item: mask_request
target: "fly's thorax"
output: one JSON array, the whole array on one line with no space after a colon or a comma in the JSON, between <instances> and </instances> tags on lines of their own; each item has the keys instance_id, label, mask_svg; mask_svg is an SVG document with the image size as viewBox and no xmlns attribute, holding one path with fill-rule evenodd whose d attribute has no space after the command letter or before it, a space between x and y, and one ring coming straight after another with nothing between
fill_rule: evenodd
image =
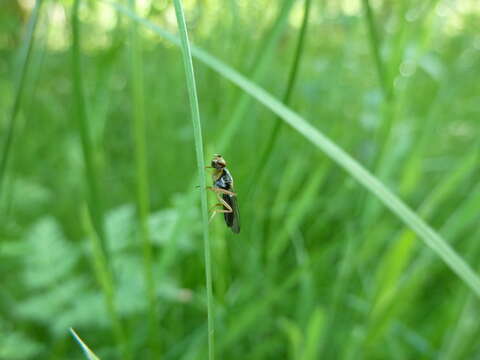
<instances>
[{"instance_id":1,"label":"fly's thorax","mask_svg":"<svg viewBox=\"0 0 480 360\"><path fill-rule=\"evenodd\" d=\"M212 175L212 179L214 183L220 179L223 173L223 169L215 169Z\"/></svg>"},{"instance_id":2,"label":"fly's thorax","mask_svg":"<svg viewBox=\"0 0 480 360\"><path fill-rule=\"evenodd\" d=\"M222 175L225 179L225 181L229 183L233 186L233 178L228 169L226 168L225 167Z\"/></svg>"}]
</instances>

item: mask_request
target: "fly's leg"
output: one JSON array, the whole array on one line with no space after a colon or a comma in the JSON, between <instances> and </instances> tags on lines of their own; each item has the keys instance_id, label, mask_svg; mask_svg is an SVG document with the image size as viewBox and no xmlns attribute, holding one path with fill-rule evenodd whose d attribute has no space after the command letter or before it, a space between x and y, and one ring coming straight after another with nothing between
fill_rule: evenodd
<instances>
[{"instance_id":1,"label":"fly's leg","mask_svg":"<svg viewBox=\"0 0 480 360\"><path fill-rule=\"evenodd\" d=\"M233 211L232 207L222 199L218 191L216 194L217 198L220 203L215 204L212 208L214 208L218 206L221 206L225 208L219 209L214 209L211 216L209 220L210 223L214 217L217 213L232 213Z\"/></svg>"},{"instance_id":2,"label":"fly's leg","mask_svg":"<svg viewBox=\"0 0 480 360\"><path fill-rule=\"evenodd\" d=\"M211 212L212 211L217 207L222 206L223 208L223 204L219 203L216 204L215 204L207 211Z\"/></svg>"},{"instance_id":3,"label":"fly's leg","mask_svg":"<svg viewBox=\"0 0 480 360\"><path fill-rule=\"evenodd\" d=\"M208 186L207 189L212 191L218 194L219 193L226 194L232 196L236 196L237 194L228 190L222 189L223 188L219 188Z\"/></svg>"}]
</instances>

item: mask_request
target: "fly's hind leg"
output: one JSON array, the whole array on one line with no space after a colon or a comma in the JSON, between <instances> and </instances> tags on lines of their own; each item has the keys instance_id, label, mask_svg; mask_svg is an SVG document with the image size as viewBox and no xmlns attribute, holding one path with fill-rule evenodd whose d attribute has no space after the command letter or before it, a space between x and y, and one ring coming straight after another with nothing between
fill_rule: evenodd
<instances>
[{"instance_id":1,"label":"fly's hind leg","mask_svg":"<svg viewBox=\"0 0 480 360\"><path fill-rule=\"evenodd\" d=\"M214 204L212 207L209 208L208 212L210 212L214 211L216 207L221 207L219 206L223 207L223 204L219 203Z\"/></svg>"},{"instance_id":2,"label":"fly's hind leg","mask_svg":"<svg viewBox=\"0 0 480 360\"><path fill-rule=\"evenodd\" d=\"M215 204L212 208L213 209L211 217L210 216L209 222L211 222L214 217L217 213L232 213L233 211L232 207L226 202L221 197L219 192L216 192L217 200L218 198L219 203ZM215 209L214 208L218 206L222 206L222 209Z\"/></svg>"}]
</instances>

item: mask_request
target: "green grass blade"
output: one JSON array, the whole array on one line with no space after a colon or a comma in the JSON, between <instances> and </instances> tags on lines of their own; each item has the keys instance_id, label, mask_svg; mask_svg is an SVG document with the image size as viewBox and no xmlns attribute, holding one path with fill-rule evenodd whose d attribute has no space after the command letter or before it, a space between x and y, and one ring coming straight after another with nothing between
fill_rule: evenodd
<instances>
[{"instance_id":1,"label":"green grass blade","mask_svg":"<svg viewBox=\"0 0 480 360\"><path fill-rule=\"evenodd\" d=\"M299 115L280 102L267 92L224 63L199 48L192 47L192 54L199 60L209 67L241 88L280 117L295 130L327 155L374 195L388 208L420 237L480 298L480 279L467 263L453 250L449 244L379 180L342 149ZM164 38L178 45L179 41L173 35L144 19L139 18L124 8L117 5L116 9L131 17Z\"/></svg>"},{"instance_id":2,"label":"green grass blade","mask_svg":"<svg viewBox=\"0 0 480 360\"><path fill-rule=\"evenodd\" d=\"M81 64L80 35L80 23L78 15L80 0L75 0L73 4L72 15L72 67L73 77L74 109L74 116L77 122L81 140L81 145L85 167L85 176L87 185L88 197L88 204L92 217L93 226L101 241L103 250L106 254L106 239L104 227L104 216L99 187L97 170L95 165L94 152L94 146L90 134L91 134L87 115L83 83L82 79L84 75Z\"/></svg>"},{"instance_id":3,"label":"green grass blade","mask_svg":"<svg viewBox=\"0 0 480 360\"><path fill-rule=\"evenodd\" d=\"M21 49L20 58L20 62L19 77L16 86L13 105L7 125L7 128L0 161L0 195L2 192L2 186L4 179L10 154L16 126L16 121L24 91L26 74L29 66L34 37L35 29L38 21L41 4L44 2L41 0L37 0L33 9L28 25L23 48Z\"/></svg>"},{"instance_id":4,"label":"green grass blade","mask_svg":"<svg viewBox=\"0 0 480 360\"><path fill-rule=\"evenodd\" d=\"M133 108L133 130L135 141L135 153L137 188L137 214L139 222L140 234L142 246L145 283L149 306L149 315L148 319L149 329L150 351L158 359L160 352L159 346L160 342L159 328L160 324L156 301L156 291L153 270L152 249L150 233L148 225L148 219L150 210L147 153L145 115L145 103L143 77L143 65L140 40L137 29L137 23L131 20L130 27L130 49L129 49L131 72ZM130 10L135 13L136 0L129 0Z\"/></svg>"},{"instance_id":5,"label":"green grass blade","mask_svg":"<svg viewBox=\"0 0 480 360\"><path fill-rule=\"evenodd\" d=\"M208 338L209 360L213 360L215 355L214 334L214 322L213 293L211 269L211 252L208 227L209 221L206 188L205 169L201 125L199 108L192 58L185 19L181 0L174 0L175 10L181 41L181 46L186 76L187 86L191 111L195 143L196 154L199 177L201 204L203 223L204 253L205 259L205 268L207 295L208 329Z\"/></svg>"},{"instance_id":6,"label":"green grass blade","mask_svg":"<svg viewBox=\"0 0 480 360\"><path fill-rule=\"evenodd\" d=\"M100 358L96 356L92 350L86 345L74 330L75 329L71 328L69 330L84 352L87 359L92 360L100 360Z\"/></svg>"}]
</instances>

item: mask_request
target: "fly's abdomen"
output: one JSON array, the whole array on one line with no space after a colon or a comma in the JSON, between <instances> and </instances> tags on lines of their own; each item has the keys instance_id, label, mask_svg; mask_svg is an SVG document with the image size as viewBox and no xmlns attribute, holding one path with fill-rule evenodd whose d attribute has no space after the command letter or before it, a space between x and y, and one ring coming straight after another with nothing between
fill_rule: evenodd
<instances>
[{"instance_id":1,"label":"fly's abdomen","mask_svg":"<svg viewBox=\"0 0 480 360\"><path fill-rule=\"evenodd\" d=\"M232 210L232 212L225 212L224 215L224 219L226 223L227 226L231 228L231 230L235 233L239 233L240 229L239 213L236 198L237 197L226 194L223 194L222 197L225 202L229 205ZM224 207L225 210L230 210L225 207L224 205Z\"/></svg>"}]
</instances>

